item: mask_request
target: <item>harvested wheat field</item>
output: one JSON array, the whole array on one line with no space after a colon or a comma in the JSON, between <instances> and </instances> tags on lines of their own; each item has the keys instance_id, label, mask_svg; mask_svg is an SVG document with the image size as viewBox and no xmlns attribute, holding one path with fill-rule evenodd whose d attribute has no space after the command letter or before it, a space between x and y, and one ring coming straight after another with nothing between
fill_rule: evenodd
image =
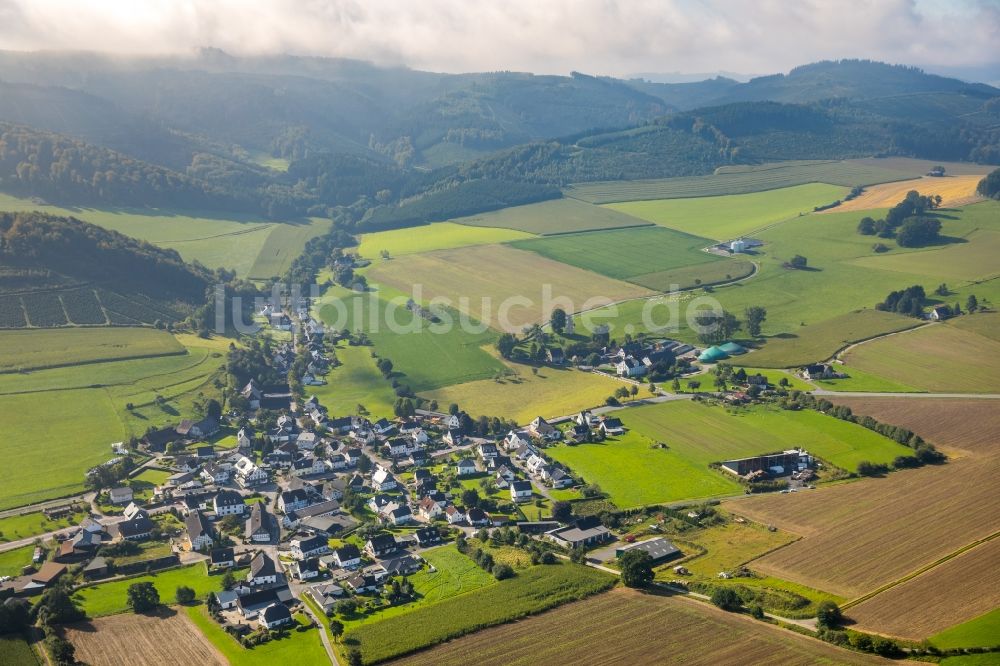
<instances>
[{"instance_id":1,"label":"harvested wheat field","mask_svg":"<svg viewBox=\"0 0 1000 666\"><path fill-rule=\"evenodd\" d=\"M368 273L369 279L389 285L410 296L418 286L421 292L415 299L448 299L447 304L496 329L519 332L524 325L547 322L553 308L560 307L571 313L628 299L655 295L651 290L543 257L539 254L502 245L484 245L406 256L376 265Z\"/></svg>"},{"instance_id":2,"label":"harvested wheat field","mask_svg":"<svg viewBox=\"0 0 1000 666\"><path fill-rule=\"evenodd\" d=\"M829 210L831 212L846 212L886 208L890 208L905 198L908 191L915 190L924 196L940 195L942 199L942 207L954 207L968 204L982 199L975 192L978 182L982 179L983 175L963 175L940 177L923 177L918 179L881 184L866 188L862 195Z\"/></svg>"},{"instance_id":3,"label":"harvested wheat field","mask_svg":"<svg viewBox=\"0 0 1000 666\"><path fill-rule=\"evenodd\" d=\"M727 613L701 602L674 596L662 596L620 588L522 621L481 631L393 663L418 665L463 666L467 664L512 666L559 665L576 663L597 664L656 664L674 663L715 665L720 664L781 664L785 666L801 664L869 664L886 662L873 656L852 652L741 616Z\"/></svg>"},{"instance_id":4,"label":"harvested wheat field","mask_svg":"<svg viewBox=\"0 0 1000 666\"><path fill-rule=\"evenodd\" d=\"M1000 529L1000 495L997 491L997 479L1000 474L1000 457L976 458L969 457L940 465L892 473L884 478L870 479L786 495L774 494L727 502L724 506L728 511L799 534L804 538L752 562L751 567L771 575L848 598L855 598L903 577Z\"/></svg>"},{"instance_id":5,"label":"harvested wheat field","mask_svg":"<svg viewBox=\"0 0 1000 666\"><path fill-rule=\"evenodd\" d=\"M915 641L923 640L951 626L967 621L1000 606L1000 537L979 545L930 570L857 605L845 613L857 623L856 628Z\"/></svg>"},{"instance_id":6,"label":"harvested wheat field","mask_svg":"<svg viewBox=\"0 0 1000 666\"><path fill-rule=\"evenodd\" d=\"M827 396L833 403L850 407L855 414L868 415L882 422L907 428L949 453L987 455L1000 455L1000 401L987 399L894 398L890 397Z\"/></svg>"},{"instance_id":7,"label":"harvested wheat field","mask_svg":"<svg viewBox=\"0 0 1000 666\"><path fill-rule=\"evenodd\" d=\"M118 614L65 626L64 637L74 645L78 660L93 666L173 666L179 662L179 655L183 655L182 662L201 666L226 665L227 661L211 644L185 614L172 609L163 609L157 615Z\"/></svg>"}]
</instances>

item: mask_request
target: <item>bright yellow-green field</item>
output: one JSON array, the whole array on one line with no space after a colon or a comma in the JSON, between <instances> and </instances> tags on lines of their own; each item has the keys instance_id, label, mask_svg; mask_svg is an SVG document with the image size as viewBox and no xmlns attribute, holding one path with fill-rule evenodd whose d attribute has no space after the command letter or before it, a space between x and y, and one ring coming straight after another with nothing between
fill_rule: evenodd
<instances>
[{"instance_id":1,"label":"bright yellow-green field","mask_svg":"<svg viewBox=\"0 0 1000 666\"><path fill-rule=\"evenodd\" d=\"M1000 230L979 229L951 244L914 252L900 253L889 252L857 259L852 262L860 266L910 274L926 274L929 282L932 278L947 282L982 280L1000 275Z\"/></svg>"},{"instance_id":2,"label":"bright yellow-green field","mask_svg":"<svg viewBox=\"0 0 1000 666\"><path fill-rule=\"evenodd\" d=\"M679 199L669 199L606 204L608 208L648 221L695 235L720 240L726 240L749 234L769 225L813 211L814 207L827 204L843 197L848 192L847 188L819 183L813 183L781 189L747 194Z\"/></svg>"},{"instance_id":3,"label":"bright yellow-green field","mask_svg":"<svg viewBox=\"0 0 1000 666\"><path fill-rule=\"evenodd\" d=\"M866 372L898 381L921 390L932 392L1000 392L1000 342L946 323L923 327L918 330L891 336L857 346L845 354L845 362Z\"/></svg>"},{"instance_id":4,"label":"bright yellow-green field","mask_svg":"<svg viewBox=\"0 0 1000 666\"><path fill-rule=\"evenodd\" d=\"M336 348L336 354L342 365L331 370L326 377L327 385L307 387L309 394L315 394L323 405L336 415L354 414L358 405L363 405L372 415L392 417L396 397L389 381L384 379L371 357L372 347L351 347L343 345Z\"/></svg>"},{"instance_id":5,"label":"bright yellow-green field","mask_svg":"<svg viewBox=\"0 0 1000 666\"><path fill-rule=\"evenodd\" d=\"M623 384L608 377L576 370L541 367L535 375L528 366L508 364L517 374L513 377L480 380L450 386L422 394L426 398L436 400L442 407L456 402L463 409L476 416L481 414L511 418L523 424L540 415L548 418L570 414L585 408L599 406ZM648 393L643 389L638 397L647 397Z\"/></svg>"},{"instance_id":6,"label":"bright yellow-green field","mask_svg":"<svg viewBox=\"0 0 1000 666\"><path fill-rule=\"evenodd\" d=\"M391 256L410 254L475 245L491 244L523 239L534 238L533 234L506 228L480 227L458 224L451 222L441 222L423 226L364 234L359 237L360 244L358 250L361 256L371 259L378 259L383 250L388 251Z\"/></svg>"}]
</instances>

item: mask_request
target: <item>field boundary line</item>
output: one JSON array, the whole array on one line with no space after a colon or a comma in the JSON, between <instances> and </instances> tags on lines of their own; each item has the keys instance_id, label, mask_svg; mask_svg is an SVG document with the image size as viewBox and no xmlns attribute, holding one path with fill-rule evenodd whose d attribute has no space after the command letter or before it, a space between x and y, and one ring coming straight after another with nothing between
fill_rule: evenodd
<instances>
[{"instance_id":1,"label":"field boundary line","mask_svg":"<svg viewBox=\"0 0 1000 666\"><path fill-rule=\"evenodd\" d=\"M934 561L899 579L886 584L871 592L849 601L840 607L843 611L869 600L882 593L916 578L939 566L1000 536L1000 530L964 546Z\"/></svg>"},{"instance_id":2,"label":"field boundary line","mask_svg":"<svg viewBox=\"0 0 1000 666\"><path fill-rule=\"evenodd\" d=\"M35 371L40 371L71 367L91 365L120 361L126 361L147 359L176 356L188 354L187 347L179 351L142 354L115 358L97 359L67 363L58 363L32 367L28 369L0 370L0 375L17 374L23 374ZM94 328L100 328L100 326L94 326ZM10 329L13 330L23 330L21 329Z\"/></svg>"}]
</instances>

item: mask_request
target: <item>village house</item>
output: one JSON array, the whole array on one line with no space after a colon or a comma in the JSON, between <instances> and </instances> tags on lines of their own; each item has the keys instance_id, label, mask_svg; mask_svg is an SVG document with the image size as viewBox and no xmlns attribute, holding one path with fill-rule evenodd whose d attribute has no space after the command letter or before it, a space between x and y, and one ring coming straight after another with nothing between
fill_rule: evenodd
<instances>
[{"instance_id":1,"label":"village house","mask_svg":"<svg viewBox=\"0 0 1000 666\"><path fill-rule=\"evenodd\" d=\"M253 504L251 509L250 516L246 521L245 538L248 542L255 543L270 543L272 536L272 517L267 511L263 503L258 502Z\"/></svg>"},{"instance_id":2,"label":"village house","mask_svg":"<svg viewBox=\"0 0 1000 666\"><path fill-rule=\"evenodd\" d=\"M459 476L470 476L476 474L478 471L475 462L469 458L464 458L456 464L456 474Z\"/></svg>"},{"instance_id":3,"label":"village house","mask_svg":"<svg viewBox=\"0 0 1000 666\"><path fill-rule=\"evenodd\" d=\"M443 442L450 446L456 447L462 445L464 438L460 429L454 428L449 428L442 437Z\"/></svg>"},{"instance_id":4,"label":"village house","mask_svg":"<svg viewBox=\"0 0 1000 666\"><path fill-rule=\"evenodd\" d=\"M110 503L114 505L126 505L132 501L133 497L133 489L130 487L120 487L116 488L112 488L108 494Z\"/></svg>"},{"instance_id":5,"label":"village house","mask_svg":"<svg viewBox=\"0 0 1000 666\"><path fill-rule=\"evenodd\" d=\"M625 430L623 423L618 417L605 417L601 420L599 428L604 435L609 436L615 436L623 434Z\"/></svg>"},{"instance_id":6,"label":"village house","mask_svg":"<svg viewBox=\"0 0 1000 666\"><path fill-rule=\"evenodd\" d=\"M290 570L294 578L300 581L305 581L317 578L320 574L319 558L315 557L295 561L290 565Z\"/></svg>"},{"instance_id":7,"label":"village house","mask_svg":"<svg viewBox=\"0 0 1000 666\"><path fill-rule=\"evenodd\" d=\"M259 409L262 396L262 392L254 380L252 378L245 387L241 390L241 394L248 402L249 408L253 410Z\"/></svg>"},{"instance_id":8,"label":"village house","mask_svg":"<svg viewBox=\"0 0 1000 666\"><path fill-rule=\"evenodd\" d=\"M404 504L398 505L394 503L388 507L380 517L384 523L390 524L394 526L398 526L410 523L413 519L412 513L408 505Z\"/></svg>"},{"instance_id":9,"label":"village house","mask_svg":"<svg viewBox=\"0 0 1000 666\"><path fill-rule=\"evenodd\" d=\"M511 430L506 436L503 441L504 447L507 451L512 451L523 446L531 446L531 439L530 435L524 432Z\"/></svg>"},{"instance_id":10,"label":"village house","mask_svg":"<svg viewBox=\"0 0 1000 666\"><path fill-rule=\"evenodd\" d=\"M418 514L421 519L426 521L430 521L442 515L443 511L442 507L430 497L424 497L420 502L418 506Z\"/></svg>"},{"instance_id":11,"label":"village house","mask_svg":"<svg viewBox=\"0 0 1000 666\"><path fill-rule=\"evenodd\" d=\"M491 521L489 515L481 509L477 508L470 508L466 513L465 518L469 525L475 527L483 527L489 525Z\"/></svg>"},{"instance_id":12,"label":"village house","mask_svg":"<svg viewBox=\"0 0 1000 666\"><path fill-rule=\"evenodd\" d=\"M326 466L323 460L310 456L303 456L293 461L291 468L291 474L297 477L318 475L326 472Z\"/></svg>"},{"instance_id":13,"label":"village house","mask_svg":"<svg viewBox=\"0 0 1000 666\"><path fill-rule=\"evenodd\" d=\"M243 496L234 491L228 490L223 490L216 494L213 500L213 509L217 517L223 517L229 515L241 515L244 513L246 506Z\"/></svg>"},{"instance_id":14,"label":"village house","mask_svg":"<svg viewBox=\"0 0 1000 666\"><path fill-rule=\"evenodd\" d=\"M234 465L235 480L242 488L250 488L268 483L269 477L267 471L259 467L250 459L245 456L241 456Z\"/></svg>"},{"instance_id":15,"label":"village house","mask_svg":"<svg viewBox=\"0 0 1000 666\"><path fill-rule=\"evenodd\" d=\"M206 482L218 485L222 485L228 482L230 478L230 470L224 466L214 463L208 463L203 468L200 475Z\"/></svg>"},{"instance_id":16,"label":"village house","mask_svg":"<svg viewBox=\"0 0 1000 666\"><path fill-rule=\"evenodd\" d=\"M372 476L372 487L377 492L384 492L394 490L399 486L395 478L387 469L380 467Z\"/></svg>"},{"instance_id":17,"label":"village house","mask_svg":"<svg viewBox=\"0 0 1000 666\"><path fill-rule=\"evenodd\" d=\"M370 556L374 558L382 558L395 552L399 549L395 539L391 534L381 534L370 538L366 543L365 548L365 552Z\"/></svg>"},{"instance_id":18,"label":"village house","mask_svg":"<svg viewBox=\"0 0 1000 666\"><path fill-rule=\"evenodd\" d=\"M479 455L485 460L491 460L496 458L499 454L498 450L495 444L487 442L484 442L479 445L478 450Z\"/></svg>"},{"instance_id":19,"label":"village house","mask_svg":"<svg viewBox=\"0 0 1000 666\"><path fill-rule=\"evenodd\" d=\"M445 513L446 519L449 525L453 525L466 523L466 514L464 510L452 505L445 508Z\"/></svg>"},{"instance_id":20,"label":"village house","mask_svg":"<svg viewBox=\"0 0 1000 666\"><path fill-rule=\"evenodd\" d=\"M201 511L192 511L186 518L185 522L187 534L185 545L189 551L201 551L211 547L214 541L214 529L211 522L208 519Z\"/></svg>"},{"instance_id":21,"label":"village house","mask_svg":"<svg viewBox=\"0 0 1000 666\"><path fill-rule=\"evenodd\" d=\"M319 605L323 612L328 614L332 612L339 601L344 597L345 593L344 589L338 585L329 583L314 585L308 589L308 593L315 602Z\"/></svg>"},{"instance_id":22,"label":"village house","mask_svg":"<svg viewBox=\"0 0 1000 666\"><path fill-rule=\"evenodd\" d=\"M250 569L247 575L247 582L254 587L273 584L277 582L278 575L276 566L273 559L264 552L258 552L251 561L250 565Z\"/></svg>"},{"instance_id":23,"label":"village house","mask_svg":"<svg viewBox=\"0 0 1000 666\"><path fill-rule=\"evenodd\" d=\"M287 514L306 507L314 503L318 500L318 495L310 488L300 487L281 492L278 496L277 503L277 509Z\"/></svg>"},{"instance_id":24,"label":"village house","mask_svg":"<svg viewBox=\"0 0 1000 666\"><path fill-rule=\"evenodd\" d=\"M150 538L154 525L147 512L132 502L124 511L125 520L112 525L109 529L113 536L125 540L138 541Z\"/></svg>"},{"instance_id":25,"label":"village house","mask_svg":"<svg viewBox=\"0 0 1000 666\"><path fill-rule=\"evenodd\" d=\"M433 546L441 543L441 536L439 530L434 527L426 527L415 530L414 537L418 546L422 548Z\"/></svg>"},{"instance_id":26,"label":"village house","mask_svg":"<svg viewBox=\"0 0 1000 666\"><path fill-rule=\"evenodd\" d=\"M209 564L210 569L214 569L231 568L235 566L235 559L233 547L224 547L211 550Z\"/></svg>"},{"instance_id":27,"label":"village house","mask_svg":"<svg viewBox=\"0 0 1000 666\"><path fill-rule=\"evenodd\" d=\"M534 436L549 441L557 440L561 438L561 432L556 428L550 424L542 417L538 416L529 424L528 431Z\"/></svg>"},{"instance_id":28,"label":"village house","mask_svg":"<svg viewBox=\"0 0 1000 666\"><path fill-rule=\"evenodd\" d=\"M349 569L360 566L361 562L361 554L358 548L352 544L347 544L332 551L331 557L338 567Z\"/></svg>"},{"instance_id":29,"label":"village house","mask_svg":"<svg viewBox=\"0 0 1000 666\"><path fill-rule=\"evenodd\" d=\"M318 536L303 538L295 538L290 541L290 552L295 559L301 560L326 554L330 551L327 538Z\"/></svg>"},{"instance_id":30,"label":"village house","mask_svg":"<svg viewBox=\"0 0 1000 666\"><path fill-rule=\"evenodd\" d=\"M628 356L618 361L615 365L617 376L631 378L644 376L648 371L649 368L642 362L631 356Z\"/></svg>"},{"instance_id":31,"label":"village house","mask_svg":"<svg viewBox=\"0 0 1000 666\"><path fill-rule=\"evenodd\" d=\"M529 481L521 480L516 480L511 482L510 483L510 492L511 500L518 503L528 501L531 499L533 492L531 483Z\"/></svg>"},{"instance_id":32,"label":"village house","mask_svg":"<svg viewBox=\"0 0 1000 666\"><path fill-rule=\"evenodd\" d=\"M289 625L293 623L293 619L288 608L284 604L278 603L273 603L260 611L260 624L265 628L269 630L274 630Z\"/></svg>"}]
</instances>

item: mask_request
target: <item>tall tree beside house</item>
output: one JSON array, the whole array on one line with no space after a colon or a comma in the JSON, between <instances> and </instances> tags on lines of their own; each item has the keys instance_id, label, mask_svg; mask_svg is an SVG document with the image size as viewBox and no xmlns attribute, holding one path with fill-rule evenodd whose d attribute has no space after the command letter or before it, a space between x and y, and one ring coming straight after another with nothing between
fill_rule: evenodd
<instances>
[{"instance_id":1,"label":"tall tree beside house","mask_svg":"<svg viewBox=\"0 0 1000 666\"><path fill-rule=\"evenodd\" d=\"M767 312L765 308L760 306L748 306L745 310L745 319L748 333L755 338L760 335L763 322L766 320Z\"/></svg>"},{"instance_id":2,"label":"tall tree beside house","mask_svg":"<svg viewBox=\"0 0 1000 666\"><path fill-rule=\"evenodd\" d=\"M550 323L554 332L561 335L565 331L567 320L567 313L562 308L557 308L552 311Z\"/></svg>"},{"instance_id":3,"label":"tall tree beside house","mask_svg":"<svg viewBox=\"0 0 1000 666\"><path fill-rule=\"evenodd\" d=\"M652 583L654 576L651 556L645 550L633 549L628 551L618 559L618 563L624 585L628 587L637 588L645 587Z\"/></svg>"}]
</instances>

